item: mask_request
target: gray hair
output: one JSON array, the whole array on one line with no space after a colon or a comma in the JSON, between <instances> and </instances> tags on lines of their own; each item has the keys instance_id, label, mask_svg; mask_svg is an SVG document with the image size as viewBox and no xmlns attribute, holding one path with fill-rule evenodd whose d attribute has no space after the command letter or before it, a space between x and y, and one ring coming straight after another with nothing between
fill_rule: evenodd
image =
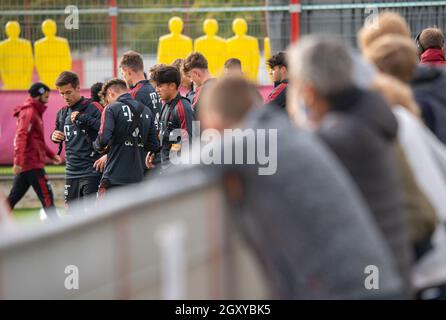
<instances>
[{"instance_id":1,"label":"gray hair","mask_svg":"<svg viewBox=\"0 0 446 320\"><path fill-rule=\"evenodd\" d=\"M335 36L321 35L311 35L302 38L298 43L290 48L289 53L289 66L290 78L297 80L300 82L312 85L321 96L326 98L346 90L354 85L353 72L353 63L351 53L347 45L340 39Z\"/></svg>"}]
</instances>

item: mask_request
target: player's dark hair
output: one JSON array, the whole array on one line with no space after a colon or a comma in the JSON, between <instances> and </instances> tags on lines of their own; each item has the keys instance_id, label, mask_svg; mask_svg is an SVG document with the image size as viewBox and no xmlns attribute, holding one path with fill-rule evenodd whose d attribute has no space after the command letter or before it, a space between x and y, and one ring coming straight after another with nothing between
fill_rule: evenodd
<instances>
[{"instance_id":1,"label":"player's dark hair","mask_svg":"<svg viewBox=\"0 0 446 320\"><path fill-rule=\"evenodd\" d=\"M152 79L157 83L157 85L168 83L175 83L177 87L177 89L180 85L181 81L181 77L180 73L178 69L172 66L164 66L157 68L152 75Z\"/></svg>"},{"instance_id":2,"label":"player's dark hair","mask_svg":"<svg viewBox=\"0 0 446 320\"><path fill-rule=\"evenodd\" d=\"M187 74L187 73L193 69L197 68L198 69L208 69L208 62L206 58L202 54L198 52L194 52L189 55L185 60L183 66L183 72Z\"/></svg>"},{"instance_id":3,"label":"player's dark hair","mask_svg":"<svg viewBox=\"0 0 446 320\"><path fill-rule=\"evenodd\" d=\"M281 51L269 58L267 62L268 66L272 69L277 66L282 67L282 66L287 68L287 60L286 53L282 51Z\"/></svg>"},{"instance_id":4,"label":"player's dark hair","mask_svg":"<svg viewBox=\"0 0 446 320\"><path fill-rule=\"evenodd\" d=\"M101 98L99 95L100 91L102 90L103 84L102 82L98 82L94 84L93 84L90 89L91 97L92 100L97 102L101 102Z\"/></svg>"},{"instance_id":5,"label":"player's dark hair","mask_svg":"<svg viewBox=\"0 0 446 320\"><path fill-rule=\"evenodd\" d=\"M55 83L56 87L59 87L71 84L72 87L75 88L80 84L79 78L77 74L73 72L69 71L63 71L57 78Z\"/></svg>"}]
</instances>

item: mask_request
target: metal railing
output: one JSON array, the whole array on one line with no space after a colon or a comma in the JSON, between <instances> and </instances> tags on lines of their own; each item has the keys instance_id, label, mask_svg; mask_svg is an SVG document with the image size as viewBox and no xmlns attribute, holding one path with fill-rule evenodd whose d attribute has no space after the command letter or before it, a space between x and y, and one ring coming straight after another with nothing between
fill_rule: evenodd
<instances>
[{"instance_id":1,"label":"metal railing","mask_svg":"<svg viewBox=\"0 0 446 320\"><path fill-rule=\"evenodd\" d=\"M224 196L218 178L205 175L202 171L193 169L182 172L174 177L166 177L112 192L106 200L95 206L93 198L87 205L93 208L89 214L82 214L79 206L71 217L52 223L26 228L11 227L0 229L0 299L246 299L267 298L267 292L256 262L236 231L237 227L232 224L231 211L225 204Z\"/></svg>"}]
</instances>

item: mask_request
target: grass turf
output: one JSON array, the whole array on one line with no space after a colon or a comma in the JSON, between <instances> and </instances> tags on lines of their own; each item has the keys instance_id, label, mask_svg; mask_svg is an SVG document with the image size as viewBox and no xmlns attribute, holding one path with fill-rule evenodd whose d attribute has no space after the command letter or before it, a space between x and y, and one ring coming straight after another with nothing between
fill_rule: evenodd
<instances>
[{"instance_id":1,"label":"grass turf","mask_svg":"<svg viewBox=\"0 0 446 320\"><path fill-rule=\"evenodd\" d=\"M19 209L14 209L13 212L13 219L18 222L21 223L29 223L40 222L39 213L40 208L21 208Z\"/></svg>"},{"instance_id":2,"label":"grass turf","mask_svg":"<svg viewBox=\"0 0 446 320\"><path fill-rule=\"evenodd\" d=\"M54 165L48 165L50 166L45 166L45 170L47 174L64 174L65 172L65 166L63 165L56 166ZM0 166L0 176L13 176L14 174L12 168L12 166Z\"/></svg>"}]
</instances>

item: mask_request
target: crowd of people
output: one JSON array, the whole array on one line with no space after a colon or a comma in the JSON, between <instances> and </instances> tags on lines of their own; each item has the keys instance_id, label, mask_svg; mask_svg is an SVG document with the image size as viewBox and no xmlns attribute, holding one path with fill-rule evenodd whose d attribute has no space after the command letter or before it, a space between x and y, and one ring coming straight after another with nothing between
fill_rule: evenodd
<instances>
[{"instance_id":1,"label":"crowd of people","mask_svg":"<svg viewBox=\"0 0 446 320\"><path fill-rule=\"evenodd\" d=\"M255 165L225 166L225 184L229 202L244 212L235 217L264 267L274 298L375 298L380 299L421 298L429 287L436 287L435 297L446 298L446 275L437 270L446 270L446 200L446 85L444 36L439 28L426 28L413 40L406 20L395 12L380 13L378 29L364 25L358 32L359 54L335 36L307 35L285 52L278 52L267 61L274 87L264 102L253 84L244 78L240 61L234 58L226 60L222 77L214 78L210 75L206 58L197 51L171 65L158 64L145 71L142 55L132 51L125 53L119 63L121 77L92 85L90 98L81 97L78 75L69 71L61 73L55 84L66 105L58 113L51 140L61 146L57 156L44 144L42 115L50 90L45 84L37 83L30 88L28 101L14 111L18 121L15 143L14 169L16 176L8 201L11 210L31 185L50 216L57 216L52 192L44 168L47 157L55 164L61 164L60 152L65 144L66 164L65 201L67 205L88 195L97 195L98 202L113 188L162 177L173 166L170 158L173 151L180 152L194 136L191 123L200 120L201 130L212 129L222 132L227 129L277 129L277 173L265 176L259 175ZM364 284L366 266L375 266L379 272L378 288L370 288Z\"/></svg>"}]
</instances>

